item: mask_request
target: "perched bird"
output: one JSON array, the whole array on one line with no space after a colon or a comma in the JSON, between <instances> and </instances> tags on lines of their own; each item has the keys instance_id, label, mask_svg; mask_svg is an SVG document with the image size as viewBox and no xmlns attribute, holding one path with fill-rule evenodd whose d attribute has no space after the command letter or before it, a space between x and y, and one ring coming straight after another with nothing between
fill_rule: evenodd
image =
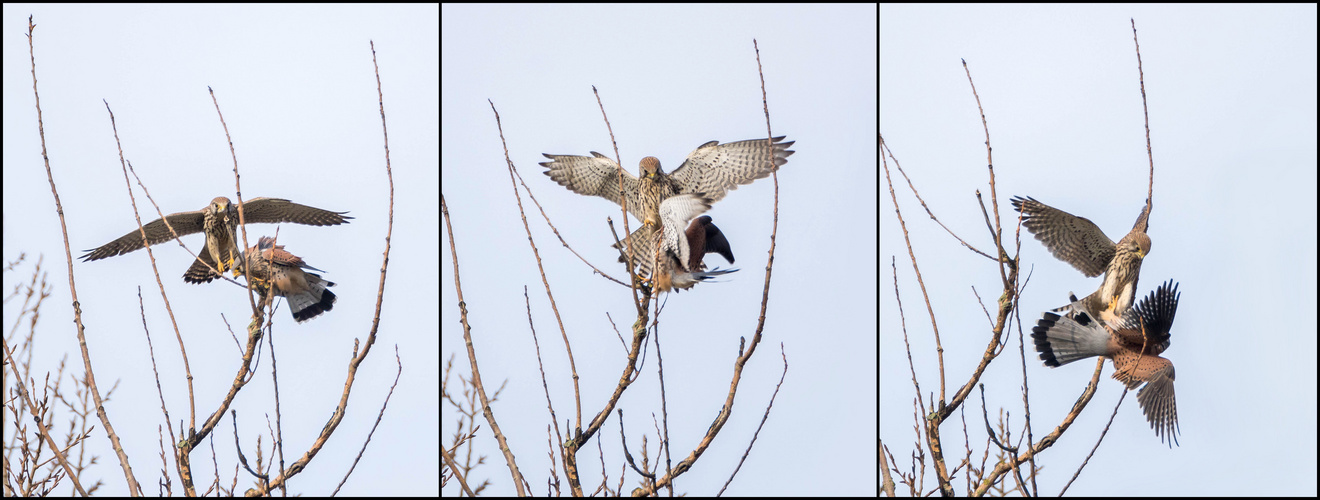
<instances>
[{"instance_id":1,"label":"perched bird","mask_svg":"<svg viewBox=\"0 0 1320 500\"><path fill-rule=\"evenodd\" d=\"M660 204L659 211L661 231L652 239L639 241L638 247L643 249L633 261L638 275L649 274L654 261L657 271L653 274L656 291L687 290L697 283L718 276L738 271L714 269L706 272L700 258L707 253L720 253L732 262L732 253L727 241L717 227L707 221L699 222L693 218L709 209L710 199L694 194L684 194L668 198ZM699 240L690 239L690 235L699 235Z\"/></svg>"},{"instance_id":2,"label":"perched bird","mask_svg":"<svg viewBox=\"0 0 1320 500\"><path fill-rule=\"evenodd\" d=\"M249 248L245 255L247 265L242 271L263 300L262 307L268 306L275 296L285 297L295 320L301 323L332 309L337 296L326 288L336 284L304 270L324 272L304 263L302 259L284 250L284 245L276 245L273 238L262 236L257 245ZM274 294L267 293L273 289Z\"/></svg>"},{"instance_id":3,"label":"perched bird","mask_svg":"<svg viewBox=\"0 0 1320 500\"><path fill-rule=\"evenodd\" d=\"M174 239L174 235L166 225L167 220L179 237L200 232L206 233L205 247L183 277L188 284L209 282L235 267L236 263L241 265L238 236L236 232L239 222L238 206L225 197L216 197L202 210L171 214L143 225L148 246ZM344 216L344 212L334 212L294 203L286 199L270 198L254 198L243 203L243 213L246 223L277 223L286 222L318 226L345 224L352 217ZM80 257L87 262L125 254L143 248L143 235L136 229L121 237L97 248Z\"/></svg>"},{"instance_id":4,"label":"perched bird","mask_svg":"<svg viewBox=\"0 0 1320 500\"><path fill-rule=\"evenodd\" d=\"M1079 301L1055 310L1085 311L1093 317L1109 321L1121 318L1134 302L1142 259L1150 252L1151 241L1146 233L1150 204L1149 199L1130 232L1116 244L1111 240L1091 221L1051 207L1030 198L1015 197L1011 201L1015 209L1022 213L1024 226L1058 259L1068 263L1090 278L1105 273L1100 289Z\"/></svg>"},{"instance_id":5,"label":"perched bird","mask_svg":"<svg viewBox=\"0 0 1320 500\"><path fill-rule=\"evenodd\" d=\"M1056 367L1093 356L1101 356L1111 359L1115 372L1112 377L1133 389L1145 382L1137 398L1149 423L1163 442L1168 435L1171 447L1176 442L1177 416L1174 387L1175 372L1172 362L1160 356L1170 345L1170 332L1180 296L1175 283L1169 280L1116 321L1098 321L1082 311L1070 317L1047 312L1032 330L1032 338L1045 366Z\"/></svg>"},{"instance_id":6,"label":"perched bird","mask_svg":"<svg viewBox=\"0 0 1320 500\"><path fill-rule=\"evenodd\" d=\"M579 194L602 197L620 205L626 197L628 212L644 223L625 240L634 255L644 255L646 245L636 243L654 238L661 222L660 206L663 201L671 197L684 194L699 194L712 203L719 201L731 190L769 175L787 162L787 157L796 152L787 149L796 141L783 142L784 136L771 140L757 139L721 144L716 141L707 142L688 155L685 161L669 175L664 172L657 158L647 156L640 161L640 178L622 169L611 159L592 150L590 157L582 156L542 154L553 161L539 163L547 169L544 173L557 183ZM621 174L623 191L619 192Z\"/></svg>"}]
</instances>

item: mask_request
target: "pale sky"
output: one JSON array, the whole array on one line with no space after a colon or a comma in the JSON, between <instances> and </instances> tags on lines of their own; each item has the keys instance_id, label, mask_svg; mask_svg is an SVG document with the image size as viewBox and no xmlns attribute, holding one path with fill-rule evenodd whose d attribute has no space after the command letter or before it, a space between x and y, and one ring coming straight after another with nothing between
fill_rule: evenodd
<instances>
[{"instance_id":1,"label":"pale sky","mask_svg":"<svg viewBox=\"0 0 1320 500\"><path fill-rule=\"evenodd\" d=\"M405 367L388 409L343 495L438 495L438 453L416 446L418 433L436 427L438 373L436 339L438 52L438 8L434 5L42 5L4 4L4 256L11 263L23 252L28 260L5 276L8 290L28 281L38 258L50 293L37 324L33 374L39 378L69 355L66 378L80 373L64 235L75 258L136 228L119 154L130 160L164 213L200 210L215 196L235 197L233 145L242 179L243 198L275 197L352 215L351 224L326 228L287 224L248 225L250 242L279 230L280 242L337 284L334 310L299 325L285 306L274 312L286 464L296 460L326 423L342 392L355 340L366 340L376 306L390 205L377 81L370 42L374 40L388 122L394 189L392 253L377 344L357 375L347 414L330 443L289 487L292 494L329 495L357 457L396 375L396 347ZM122 256L72 265L86 336L102 391L119 384L106 406L146 494L156 494L164 424L144 328L149 332L174 432L188 419L187 393L177 341L145 250ZM185 284L180 277L194 258L173 242L152 247L193 371L199 423L213 411L236 373L239 357L230 329L242 335L251 315L245 292L229 283ZM250 461L259 435L270 460L268 425L275 425L268 348L253 380L235 400L240 440ZM200 492L215 477L209 448L214 445L221 483L231 484L235 459L233 419L227 414L210 440L192 456ZM99 428L86 445L100 460L82 479L104 481L98 495L127 495L120 465ZM26 33L29 13L35 17L34 45L46 150L68 227L62 230L42 157ZM133 182L144 223L159 217ZM3 314L11 328L21 303L9 301ZM239 472L236 489L241 494L254 480ZM204 238L194 234L183 239L196 252Z\"/></svg>"},{"instance_id":2,"label":"pale sky","mask_svg":"<svg viewBox=\"0 0 1320 500\"><path fill-rule=\"evenodd\" d=\"M1152 248L1140 271L1139 298L1170 278L1180 283L1181 297L1166 358L1174 362L1181 447L1167 448L1147 425L1133 392L1124 400L1103 443L1067 494L1092 496L1233 495L1316 495L1316 5L1239 6L1235 5L884 6L880 11L881 133L929 208L957 235L979 250L993 249L976 195L978 189L993 219L985 140L978 102L985 113L993 154L999 220L1011 242L1016 215L1008 199L1026 195L1093 221L1115 241L1129 231L1145 200L1149 162L1131 19L1135 18L1140 43L1155 176L1150 228ZM890 195L883 193L880 208L881 437L906 471L913 446L914 370L926 402L940 390L931 323ZM1024 229L1021 244L1023 280L1030 276L1006 349L982 377L992 425L1005 409L1018 437L1023 423L1021 338L1025 338L1033 431L1037 440L1059 423L1090 379L1093 360L1051 369L1041 365L1028 334L1043 311L1064 304L1068 293L1088 294L1101 284L1055 259ZM1000 295L1000 275L993 262L973 253L930 219L890 160L896 192L941 335L949 395L965 382L989 342L987 313ZM1122 392L1107 363L1095 398L1059 442L1040 456L1039 494L1056 495L1096 442ZM964 454L963 419L978 463L986 445L979 390L942 428L947 462L954 467ZM890 260L894 258L904 317L899 317ZM912 350L911 365L904 344L904 325ZM976 87L974 97L962 59Z\"/></svg>"},{"instance_id":3,"label":"pale sky","mask_svg":"<svg viewBox=\"0 0 1320 500\"><path fill-rule=\"evenodd\" d=\"M604 199L574 194L542 174L543 153L616 155L591 86L598 88L625 168L634 173L642 156L656 156L669 171L701 143L765 138L767 130L753 38L759 46L773 133L797 142L779 174L778 236L763 342L744 372L732 418L698 464L678 481L677 493L716 495L745 452L788 358L788 374L754 447L726 494L740 496L876 494L875 213L876 9L874 5L737 5L527 6L448 5L443 8L443 192L452 217L459 275L488 392L509 381L493 410L536 494L547 494L548 449L550 417L531 329L536 333L553 405L563 430L570 429L574 403L558 321L563 320L581 379L584 419L594 416L619 377L624 359L611 321L625 331L635 318L628 290L596 275L556 239L541 214L542 209L575 251L613 277L626 274L611 248L606 217L621 227L619 207ZM740 337L752 337L759 314L773 219L775 184L767 177L732 191L708 212L730 241L740 271L669 297L660 325L673 461L684 458L710 425L726 395ZM641 434L647 434L653 460L660 407L653 347L641 375L620 404L632 454L638 458ZM443 352L461 374L468 371L447 236L443 246ZM619 418L612 414L599 440L581 453L583 481L592 490L601 479L597 445L603 450L612 488L620 482ZM488 432L481 435L476 451L489 457L472 484L491 479L490 494L513 494L506 465ZM519 190L537 254L532 253L505 162L505 150L540 207ZM456 424L452 408L441 409L446 443ZM543 266L560 315L553 315L537 263ZM622 478L624 494L636 485L639 477L630 471ZM785 457L792 457L794 473L785 475ZM726 265L712 254L706 263ZM455 376L449 390L462 391Z\"/></svg>"}]
</instances>

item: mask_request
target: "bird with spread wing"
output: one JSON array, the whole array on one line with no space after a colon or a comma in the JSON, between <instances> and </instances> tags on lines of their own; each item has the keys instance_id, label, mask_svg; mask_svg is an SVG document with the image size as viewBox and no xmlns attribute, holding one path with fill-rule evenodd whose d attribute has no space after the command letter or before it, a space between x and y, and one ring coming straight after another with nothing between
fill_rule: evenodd
<instances>
[{"instance_id":1,"label":"bird with spread wing","mask_svg":"<svg viewBox=\"0 0 1320 500\"><path fill-rule=\"evenodd\" d=\"M189 283L208 283L228 270L236 270L242 263L236 231L240 221L238 206L226 197L215 197L209 205L201 210L171 214L143 225L147 245L154 245L174 239L175 232L180 237L200 232L206 234L205 247L182 277ZM248 200L242 204L244 221L248 224L285 222L317 226L345 224L350 217L343 215L348 212L335 212L299 204L283 199L262 197ZM129 253L144 247L143 233L136 229L79 257L88 262Z\"/></svg>"},{"instance_id":2,"label":"bird with spread wing","mask_svg":"<svg viewBox=\"0 0 1320 500\"><path fill-rule=\"evenodd\" d=\"M1177 416L1174 386L1175 373L1171 360L1158 356L1170 346L1170 333L1180 295L1171 279L1123 314L1119 320L1099 321L1083 311L1077 311L1070 317L1047 312L1032 330L1032 337L1040 358L1046 366L1056 367L1090 357L1101 356L1110 359L1115 371L1112 377L1132 389L1146 383L1136 397L1149 423L1163 443L1166 436L1170 439L1170 446L1176 442Z\"/></svg>"},{"instance_id":3,"label":"bird with spread wing","mask_svg":"<svg viewBox=\"0 0 1320 500\"><path fill-rule=\"evenodd\" d=\"M1115 244L1098 226L1088 219L1076 216L1044 204L1032 198L1015 197L1011 202L1016 210L1022 214L1022 224L1058 259L1068 263L1090 278L1104 273L1103 282L1098 290L1080 300L1056 310L1084 311L1097 318L1108 321L1117 320L1134 304L1141 263L1151 248L1151 240L1147 234L1150 205L1149 199L1131 231Z\"/></svg>"},{"instance_id":4,"label":"bird with spread wing","mask_svg":"<svg viewBox=\"0 0 1320 500\"><path fill-rule=\"evenodd\" d=\"M627 255L641 270L648 272L655 253L654 240L688 240L683 226L689 225L689 221L726 196L729 191L769 175L787 162L787 157L796 152L788 149L795 141L784 142L784 135L770 139L755 139L722 144L711 140L694 150L677 169L666 175L656 157L647 156L640 161L640 177L635 177L612 160L594 151L588 156L542 154L551 161L539 163L547 169L544 173L557 183L579 194L602 197L620 205L626 200L628 212L642 221L643 225L626 238ZM672 224L683 224L670 234L664 234L664 202L682 195L694 195L700 198L700 203L689 199L671 208ZM682 258L677 268L691 272L689 258ZM665 243L664 247L674 250L686 245ZM708 217L704 223L694 221L705 234ZM688 256L707 253L700 251L681 252ZM699 203L707 206L699 211L692 212ZM718 238L728 245L721 232ZM726 256L732 263L730 250Z\"/></svg>"}]
</instances>

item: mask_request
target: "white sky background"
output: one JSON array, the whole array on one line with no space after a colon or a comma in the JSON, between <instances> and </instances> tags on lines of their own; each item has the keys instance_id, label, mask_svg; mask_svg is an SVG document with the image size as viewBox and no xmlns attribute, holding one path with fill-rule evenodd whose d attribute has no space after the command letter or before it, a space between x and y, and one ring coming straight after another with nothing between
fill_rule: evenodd
<instances>
[{"instance_id":1,"label":"white sky background","mask_svg":"<svg viewBox=\"0 0 1320 500\"><path fill-rule=\"evenodd\" d=\"M355 216L349 225L323 228L295 225L248 225L249 240L280 230L280 242L338 283L334 310L299 326L284 305L275 314L286 463L297 460L330 416L342 390L354 340L364 340L372 324L386 235L389 198L376 79L369 42L374 39L383 86L395 187L392 251L378 343L358 373L347 415L330 443L291 484L291 493L328 495L352 464L396 375L396 346L405 365L401 381L363 459L341 493L352 495L437 495L438 453L418 443L418 435L431 436L438 404L435 326L437 160L438 10L435 5L311 6L201 5L4 5L4 256L9 263L25 252L28 260L5 277L7 290L29 281L35 260L42 259L51 297L44 303L37 329L35 376L52 369L68 354L69 376L80 373L63 241L38 137L26 33L28 14L34 14L37 73L47 146L74 257L136 228L104 99L115 113L119 144L165 213L199 210L215 196L234 197L233 160L207 85L213 88L237 154L244 198L278 197ZM165 397L176 434L189 412L178 347L145 251L73 266L89 346L102 390L120 384L107 408L147 495L156 493L160 467L158 429L164 425L139 310L144 307ZM240 357L229 330L242 333L250 318L248 299L231 283L188 285L180 277L194 258L173 242L152 247L187 349L197 395L198 425L214 409L233 378ZM235 401L244 453L253 462L257 435L266 435L274 420L268 349L254 379ZM127 495L118 462L99 428L87 444L100 460L83 478L105 480L99 495ZM227 414L206 447L214 446L224 485L234 474L233 420ZM213 476L209 449L192 455L200 492ZM144 223L158 217L141 191L136 191ZM5 306L5 321L12 326L19 301ZM183 237L193 251L201 249L201 235ZM253 480L240 472L236 491L243 492Z\"/></svg>"},{"instance_id":2,"label":"white sky background","mask_svg":"<svg viewBox=\"0 0 1320 500\"><path fill-rule=\"evenodd\" d=\"M535 330L560 430L567 433L575 416L563 342L520 217L505 162L505 147L525 182L565 239L586 259L613 276L627 276L610 245L607 217L621 230L619 207L602 198L577 195L544 177L541 153L616 156L591 85L598 87L626 168L635 174L640 157L654 154L670 172L700 143L763 138L767 133L752 41L758 39L774 134L796 141L794 154L780 171L778 237L763 344L744 371L732 419L694 468L679 480L677 491L700 495L717 493L748 445L782 370L781 343L790 367L766 426L728 493L734 495L873 495L876 491L875 218L875 7L866 5L450 6L443 7L443 182L457 249L459 274L487 391L509 382L494 409L534 493L547 494L547 471L563 469L547 455L549 414L529 325ZM660 319L673 463L683 460L709 426L726 396L740 337L752 337L760 305L772 219L774 184L769 177L734 190L708 212L730 240L740 272L670 297ZM625 363L615 328L626 333L635 316L628 290L597 275L560 244L526 192L520 192L523 209L571 345L581 381L583 420L592 418L613 388ZM621 401L632 454L640 460L640 435L647 434L654 464L659 404L654 347L638 380ZM443 245L444 357L455 356L455 372L468 373L447 237ZM594 489L601 475L596 446L603 448L611 487L619 486L619 419L612 414L600 437L579 454L585 487ZM488 431L482 430L477 452L487 456L487 464L473 473L472 484L493 480L488 494L513 494L506 467ZM456 426L454 409L442 411L445 443ZM638 484L638 476L630 471L622 481L625 494ZM500 114L503 130L498 129L488 98ZM457 394L463 389L454 376L448 389ZM707 264L727 266L713 254Z\"/></svg>"},{"instance_id":3,"label":"white sky background","mask_svg":"<svg viewBox=\"0 0 1320 500\"><path fill-rule=\"evenodd\" d=\"M1124 401L1103 444L1068 493L1076 495L1316 495L1316 6L956 6L885 6L881 11L881 133L929 207L952 231L980 250L994 252L974 192L991 202L983 127L960 58L966 59L989 125L1001 224L1017 223L1008 198L1022 194L1092 220L1116 241L1131 228L1146 196L1148 168L1143 111L1129 17L1137 20L1155 165L1154 202L1149 231L1154 245L1142 268L1138 294L1143 297L1167 278L1180 282L1182 295L1167 356L1175 365L1181 448L1167 449L1147 425L1132 391ZM962 246L928 218L891 161L889 168L941 335L949 396L966 380L989 341L985 308L993 313L1001 285L996 266ZM939 382L930 321L889 195L881 196L882 433L886 444L907 471L913 442L914 387L903 336L904 323L924 401L939 397ZM1023 230L1021 249L1024 276L1034 272L1021 300L1022 331L1014 324L1007 349L982 377L993 423L1000 407L1010 412L1016 436L1022 421L1020 334L1026 336L1033 429L1038 440L1063 418L1088 381L1095 363L1086 361L1051 370L1040 365L1028 334L1043 310L1065 304L1068 291L1090 293L1100 284L1057 260ZM1068 432L1042 458L1041 495L1056 495L1094 444L1122 391L1107 362L1097 395ZM942 427L947 463L956 465L962 455L964 418L977 464L986 446L979 391ZM906 324L898 317L890 259L896 264Z\"/></svg>"}]
</instances>

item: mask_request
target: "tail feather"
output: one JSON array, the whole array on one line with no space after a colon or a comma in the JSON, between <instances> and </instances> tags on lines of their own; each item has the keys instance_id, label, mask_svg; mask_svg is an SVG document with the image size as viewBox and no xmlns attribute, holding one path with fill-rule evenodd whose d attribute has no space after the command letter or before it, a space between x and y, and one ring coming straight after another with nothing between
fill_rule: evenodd
<instances>
[{"instance_id":1,"label":"tail feather","mask_svg":"<svg viewBox=\"0 0 1320 500\"><path fill-rule=\"evenodd\" d=\"M1105 329L1083 312L1073 317L1062 316L1052 313L1045 313L1032 330L1032 337L1042 360L1046 366L1056 367L1064 364L1094 356L1102 356L1107 354L1110 335Z\"/></svg>"},{"instance_id":2,"label":"tail feather","mask_svg":"<svg viewBox=\"0 0 1320 500\"><path fill-rule=\"evenodd\" d=\"M722 275L738 271L740 269L722 270L716 268L708 271L702 271L682 273L674 273L672 277L672 283L674 288L679 289L685 289L689 288L697 283Z\"/></svg>"}]
</instances>

